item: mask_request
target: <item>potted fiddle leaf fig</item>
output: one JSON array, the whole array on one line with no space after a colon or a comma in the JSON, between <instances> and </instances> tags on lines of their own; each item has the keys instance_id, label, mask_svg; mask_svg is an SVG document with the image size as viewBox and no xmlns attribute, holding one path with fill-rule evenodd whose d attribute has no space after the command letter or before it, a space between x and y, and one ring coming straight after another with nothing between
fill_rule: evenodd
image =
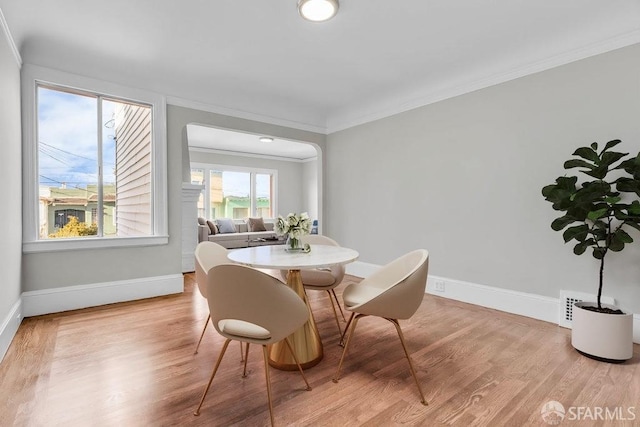
<instances>
[{"instance_id":1,"label":"potted fiddle leaf fig","mask_svg":"<svg viewBox=\"0 0 640 427\"><path fill-rule=\"evenodd\" d=\"M599 152L597 143L578 148L573 154L573 158L564 162L564 169L569 170L577 169L581 176L562 176L556 179L555 183L544 187L541 192L545 199L553 204L553 209L564 213L550 224L554 231L562 231L565 243L574 242L573 252L578 256L588 251L600 262L598 295L595 302L579 302L574 305L572 323L572 346L584 355L600 360L619 362L630 359L633 352L633 315L601 302L603 286L605 258L611 252L621 252L634 238L627 232L633 229L640 230L640 153L631 158L628 154L611 150L622 141L612 139Z\"/></svg>"}]
</instances>

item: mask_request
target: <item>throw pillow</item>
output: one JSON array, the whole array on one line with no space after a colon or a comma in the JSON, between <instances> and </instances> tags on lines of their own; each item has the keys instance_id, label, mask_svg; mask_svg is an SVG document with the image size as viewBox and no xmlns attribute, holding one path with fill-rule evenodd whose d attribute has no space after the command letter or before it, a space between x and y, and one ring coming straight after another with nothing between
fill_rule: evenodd
<instances>
[{"instance_id":1,"label":"throw pillow","mask_svg":"<svg viewBox=\"0 0 640 427\"><path fill-rule=\"evenodd\" d=\"M207 220L206 223L208 226L210 231L209 232L210 235L213 235L218 234L218 229L216 225L213 222L209 220Z\"/></svg>"},{"instance_id":2,"label":"throw pillow","mask_svg":"<svg viewBox=\"0 0 640 427\"><path fill-rule=\"evenodd\" d=\"M217 219L216 221L219 233L223 234L226 233L237 233L236 228L233 220L231 219Z\"/></svg>"},{"instance_id":3,"label":"throw pillow","mask_svg":"<svg viewBox=\"0 0 640 427\"><path fill-rule=\"evenodd\" d=\"M204 225L206 224L206 220L202 217L198 217L198 224L200 225Z\"/></svg>"},{"instance_id":4,"label":"throw pillow","mask_svg":"<svg viewBox=\"0 0 640 427\"><path fill-rule=\"evenodd\" d=\"M264 221L262 217L258 218L249 218L247 219L248 229L249 232L252 232L267 231L265 227Z\"/></svg>"}]
</instances>

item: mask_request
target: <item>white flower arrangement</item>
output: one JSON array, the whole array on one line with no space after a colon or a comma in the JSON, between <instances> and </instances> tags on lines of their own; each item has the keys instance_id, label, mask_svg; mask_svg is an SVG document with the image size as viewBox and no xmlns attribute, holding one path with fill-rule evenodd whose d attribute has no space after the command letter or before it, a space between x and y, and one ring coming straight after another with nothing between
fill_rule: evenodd
<instances>
[{"instance_id":1,"label":"white flower arrangement","mask_svg":"<svg viewBox=\"0 0 640 427\"><path fill-rule=\"evenodd\" d=\"M286 217L278 216L275 226L275 230L278 235L288 236L291 248L297 248L301 237L310 233L312 222L307 212L300 213L302 214L289 213Z\"/></svg>"}]
</instances>

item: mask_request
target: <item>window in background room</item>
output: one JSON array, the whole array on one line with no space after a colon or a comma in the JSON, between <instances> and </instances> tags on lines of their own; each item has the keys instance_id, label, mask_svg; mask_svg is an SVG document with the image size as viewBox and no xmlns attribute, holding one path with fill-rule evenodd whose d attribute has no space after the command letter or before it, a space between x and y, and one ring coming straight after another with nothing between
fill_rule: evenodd
<instances>
[{"instance_id":1,"label":"window in background room","mask_svg":"<svg viewBox=\"0 0 640 427\"><path fill-rule=\"evenodd\" d=\"M272 217L271 200L271 194L273 193L272 184L272 176L269 174L263 174L259 173L255 175L256 201L256 216L261 217Z\"/></svg>"},{"instance_id":2,"label":"window in background room","mask_svg":"<svg viewBox=\"0 0 640 427\"><path fill-rule=\"evenodd\" d=\"M152 164L152 106L105 96L99 94L45 84L37 84L37 119L36 123L39 202L39 240L61 237L132 237L153 235ZM60 232L71 220L72 216L79 224L72 224L74 228ZM65 211L75 211L74 215L58 215Z\"/></svg>"},{"instance_id":3,"label":"window in background room","mask_svg":"<svg viewBox=\"0 0 640 427\"><path fill-rule=\"evenodd\" d=\"M201 176L205 179L202 183L205 187L203 194L202 206L207 207L205 216L209 219L224 218L243 219L249 217L258 217L271 218L273 214L273 206L276 171L261 171L244 168L235 168L227 166L199 165L191 169L192 183L201 184L194 181Z\"/></svg>"}]
</instances>

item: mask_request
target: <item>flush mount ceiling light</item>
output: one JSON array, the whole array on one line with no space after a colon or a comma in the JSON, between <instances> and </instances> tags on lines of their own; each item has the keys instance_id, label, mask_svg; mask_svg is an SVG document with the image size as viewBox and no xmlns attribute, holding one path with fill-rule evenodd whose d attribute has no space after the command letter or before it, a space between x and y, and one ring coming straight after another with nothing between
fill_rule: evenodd
<instances>
[{"instance_id":1,"label":"flush mount ceiling light","mask_svg":"<svg viewBox=\"0 0 640 427\"><path fill-rule=\"evenodd\" d=\"M266 136L261 136L260 138L259 136L259 141L262 142L266 143L273 142L274 140L274 138Z\"/></svg>"},{"instance_id":2,"label":"flush mount ceiling light","mask_svg":"<svg viewBox=\"0 0 640 427\"><path fill-rule=\"evenodd\" d=\"M298 0L298 9L301 16L305 19L315 22L322 22L330 19L335 16L338 10L339 6L338 0Z\"/></svg>"}]
</instances>

